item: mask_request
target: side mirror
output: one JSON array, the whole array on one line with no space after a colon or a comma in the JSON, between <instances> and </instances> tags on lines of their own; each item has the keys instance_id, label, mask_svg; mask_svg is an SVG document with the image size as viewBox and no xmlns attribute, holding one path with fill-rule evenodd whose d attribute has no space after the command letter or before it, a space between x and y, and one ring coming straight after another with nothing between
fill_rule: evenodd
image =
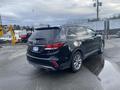
<instances>
[{"instance_id":1,"label":"side mirror","mask_svg":"<svg viewBox=\"0 0 120 90\"><path fill-rule=\"evenodd\" d=\"M97 36L97 33L95 31L94 35Z\"/></svg>"},{"instance_id":2,"label":"side mirror","mask_svg":"<svg viewBox=\"0 0 120 90\"><path fill-rule=\"evenodd\" d=\"M95 36L97 36L97 34L98 33L94 32L92 34L93 38Z\"/></svg>"}]
</instances>

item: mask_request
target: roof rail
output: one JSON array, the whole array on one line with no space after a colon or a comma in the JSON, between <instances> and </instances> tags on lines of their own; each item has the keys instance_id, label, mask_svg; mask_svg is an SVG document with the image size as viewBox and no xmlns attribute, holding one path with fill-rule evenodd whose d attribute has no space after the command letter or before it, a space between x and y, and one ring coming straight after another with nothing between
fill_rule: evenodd
<instances>
[{"instance_id":1,"label":"roof rail","mask_svg":"<svg viewBox=\"0 0 120 90\"><path fill-rule=\"evenodd\" d=\"M37 28L34 30L41 30L52 29L60 29L60 27L43 27L41 28Z\"/></svg>"}]
</instances>

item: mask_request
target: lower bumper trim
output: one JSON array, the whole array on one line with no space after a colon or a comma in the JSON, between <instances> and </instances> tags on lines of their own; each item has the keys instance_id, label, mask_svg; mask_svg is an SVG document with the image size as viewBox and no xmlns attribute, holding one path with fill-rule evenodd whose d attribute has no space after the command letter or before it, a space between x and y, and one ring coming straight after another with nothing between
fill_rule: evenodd
<instances>
[{"instance_id":1,"label":"lower bumper trim","mask_svg":"<svg viewBox=\"0 0 120 90\"><path fill-rule=\"evenodd\" d=\"M48 69L53 70L55 71L56 69L50 66L40 65L41 64L36 64L29 62L31 64L35 67L38 68Z\"/></svg>"}]
</instances>

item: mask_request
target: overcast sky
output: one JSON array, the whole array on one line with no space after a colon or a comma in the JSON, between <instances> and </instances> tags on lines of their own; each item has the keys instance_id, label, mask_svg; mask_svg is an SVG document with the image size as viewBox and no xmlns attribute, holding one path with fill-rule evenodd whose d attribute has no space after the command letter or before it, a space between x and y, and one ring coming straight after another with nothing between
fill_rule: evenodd
<instances>
[{"instance_id":1,"label":"overcast sky","mask_svg":"<svg viewBox=\"0 0 120 90\"><path fill-rule=\"evenodd\" d=\"M0 14L2 15L3 23L6 24L14 23L16 24L29 25L41 23L45 23L56 24L65 22L66 20L75 19L79 18L80 19L94 18L96 14L95 15L96 11L94 7L93 9L93 0L0 0ZM103 2L103 7L102 5L100 15L103 17L109 16L115 14L119 14L120 12L120 0L99 0Z\"/></svg>"}]
</instances>

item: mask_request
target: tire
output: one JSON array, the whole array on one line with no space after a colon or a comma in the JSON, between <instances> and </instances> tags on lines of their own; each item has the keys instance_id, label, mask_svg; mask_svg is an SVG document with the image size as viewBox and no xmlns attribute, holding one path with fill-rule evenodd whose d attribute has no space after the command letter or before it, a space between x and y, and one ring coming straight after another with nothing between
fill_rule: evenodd
<instances>
[{"instance_id":1,"label":"tire","mask_svg":"<svg viewBox=\"0 0 120 90\"><path fill-rule=\"evenodd\" d=\"M98 54L102 54L104 51L104 47L105 45L103 41L102 42L99 52L98 53Z\"/></svg>"},{"instance_id":2,"label":"tire","mask_svg":"<svg viewBox=\"0 0 120 90\"><path fill-rule=\"evenodd\" d=\"M81 55L82 54L78 51L74 53L71 58L71 70L72 72L76 72L80 70L82 65L82 60L83 62Z\"/></svg>"}]
</instances>

